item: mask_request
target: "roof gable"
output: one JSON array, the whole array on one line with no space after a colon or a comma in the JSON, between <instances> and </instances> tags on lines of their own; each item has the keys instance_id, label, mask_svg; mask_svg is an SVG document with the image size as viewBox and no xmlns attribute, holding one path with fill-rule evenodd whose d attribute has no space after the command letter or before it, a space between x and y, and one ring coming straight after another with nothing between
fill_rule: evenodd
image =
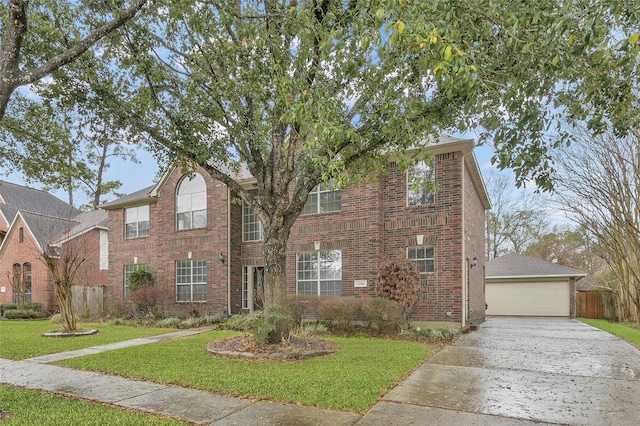
<instances>
[{"instance_id":1,"label":"roof gable","mask_svg":"<svg viewBox=\"0 0 640 426\"><path fill-rule=\"evenodd\" d=\"M81 213L81 211L45 191L34 189L8 182L0 181L0 196L3 202L0 205L0 211L9 225L13 221L18 211L27 212L61 218L68 218Z\"/></svg>"},{"instance_id":2,"label":"roof gable","mask_svg":"<svg viewBox=\"0 0 640 426\"><path fill-rule=\"evenodd\" d=\"M528 277L541 276L554 277L573 277L580 278L586 276L586 273L575 269L554 263L515 253L510 253L494 259L486 263L486 278Z\"/></svg>"}]
</instances>

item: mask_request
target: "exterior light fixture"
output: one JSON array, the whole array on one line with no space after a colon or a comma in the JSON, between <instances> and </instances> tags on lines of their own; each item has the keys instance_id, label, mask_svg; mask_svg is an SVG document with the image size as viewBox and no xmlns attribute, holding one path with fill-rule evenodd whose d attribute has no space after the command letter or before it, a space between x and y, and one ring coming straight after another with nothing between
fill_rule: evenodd
<instances>
[{"instance_id":1,"label":"exterior light fixture","mask_svg":"<svg viewBox=\"0 0 640 426\"><path fill-rule=\"evenodd\" d=\"M222 264L223 263L225 262L225 257L224 253L220 252L218 257Z\"/></svg>"},{"instance_id":2,"label":"exterior light fixture","mask_svg":"<svg viewBox=\"0 0 640 426\"><path fill-rule=\"evenodd\" d=\"M472 268L477 265L478 261L477 257L475 256L474 256L470 264L470 268Z\"/></svg>"}]
</instances>

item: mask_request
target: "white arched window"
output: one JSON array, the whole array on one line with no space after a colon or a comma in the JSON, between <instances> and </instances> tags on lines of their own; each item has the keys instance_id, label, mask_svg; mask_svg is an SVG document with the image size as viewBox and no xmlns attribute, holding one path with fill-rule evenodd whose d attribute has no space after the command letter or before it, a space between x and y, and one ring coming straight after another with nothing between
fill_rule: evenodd
<instances>
[{"instance_id":1,"label":"white arched window","mask_svg":"<svg viewBox=\"0 0 640 426\"><path fill-rule=\"evenodd\" d=\"M176 204L177 226L177 230L200 228L204 228L207 224L207 208L206 185L204 178L198 172L184 177L178 186L176 197Z\"/></svg>"}]
</instances>

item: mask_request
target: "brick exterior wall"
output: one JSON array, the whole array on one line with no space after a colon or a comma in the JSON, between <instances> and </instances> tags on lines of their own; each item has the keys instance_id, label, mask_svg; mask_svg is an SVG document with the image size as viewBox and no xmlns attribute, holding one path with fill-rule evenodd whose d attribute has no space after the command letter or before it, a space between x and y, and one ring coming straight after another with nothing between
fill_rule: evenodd
<instances>
[{"instance_id":1,"label":"brick exterior wall","mask_svg":"<svg viewBox=\"0 0 640 426\"><path fill-rule=\"evenodd\" d=\"M224 313L227 307L227 267L229 255L227 251L227 187L211 178L206 172L199 170L200 174L204 177L207 188L207 227L198 229L177 230L175 205L176 191L182 176L179 170L174 170L160 189L158 199L149 205L150 236L134 238L124 238L125 208L120 208L108 211L109 229L109 271L110 295L115 304L127 303L124 299L124 265L143 264L147 265L157 278L157 285L165 290L165 300L168 314L187 315L193 311ZM206 260L207 272L207 302L176 302L176 260ZM223 264L219 259L219 253L223 253L227 261Z\"/></svg>"},{"instance_id":2,"label":"brick exterior wall","mask_svg":"<svg viewBox=\"0 0 640 426\"><path fill-rule=\"evenodd\" d=\"M464 174L464 205L465 229L464 233L465 241L465 266L467 273L467 299L466 316L467 322L475 324L485 321L485 255L485 210L471 177L467 163L465 161ZM477 261L476 265L471 267L474 257Z\"/></svg>"},{"instance_id":3,"label":"brick exterior wall","mask_svg":"<svg viewBox=\"0 0 640 426\"><path fill-rule=\"evenodd\" d=\"M439 189L433 204L408 207L406 197L406 173L392 165L389 175L342 191L342 209L338 212L300 216L293 227L287 250L287 291L294 295L296 291L296 253L315 251L318 242L322 251L337 249L342 252L342 297L374 297L374 279L382 262L398 256L406 257L407 247L418 245L416 235L423 235L422 245L435 247L435 273L422 274L422 291L412 319L419 321L444 321L458 323L469 320L480 321L484 316L484 281L482 256L484 244L484 210L466 169L463 152L435 154L435 177ZM131 239L124 239L124 207L109 208L109 280L113 297L123 303L123 265L146 264L156 273L159 284L173 293L169 313L185 315L195 309L201 312L226 313L229 300L232 314L242 312L242 272L244 266L264 266L261 242L242 242L242 203L230 201L226 186L210 178L204 170L199 170L207 183L207 227L203 229L176 231L175 206L176 188L182 176L180 170L176 169L163 181L157 199L150 199L150 236ZM193 259L207 260L207 303L175 303L175 260L187 260L190 251ZM480 260L472 270L465 259L475 256ZM463 308L463 287L467 289L470 301ZM354 280L366 280L367 287L355 287ZM219 262L218 255L221 251L226 259L225 263ZM227 293L227 278L230 284L230 294ZM468 284L463 286L463 279L468 279Z\"/></svg>"},{"instance_id":4,"label":"brick exterior wall","mask_svg":"<svg viewBox=\"0 0 640 426\"><path fill-rule=\"evenodd\" d=\"M13 279L13 266L16 262L22 265L25 263L31 263L31 302L43 303L43 310L50 312L54 312L57 308L50 274L41 259L39 247L28 227L20 216L14 224L13 231L6 235L8 239L5 243L5 249L0 257L0 287L5 287L5 291L0 293L0 304L14 303L14 295L11 283ZM19 236L19 230L21 227L24 231L24 241L20 243Z\"/></svg>"}]
</instances>

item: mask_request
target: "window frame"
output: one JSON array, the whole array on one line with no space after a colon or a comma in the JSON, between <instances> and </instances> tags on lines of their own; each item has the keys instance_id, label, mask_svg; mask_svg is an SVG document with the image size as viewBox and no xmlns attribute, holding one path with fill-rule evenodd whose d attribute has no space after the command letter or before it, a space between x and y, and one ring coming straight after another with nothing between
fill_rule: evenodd
<instances>
[{"instance_id":1,"label":"window frame","mask_svg":"<svg viewBox=\"0 0 640 426\"><path fill-rule=\"evenodd\" d=\"M342 250L325 250L323 251L312 251L296 253L296 294L306 294L318 296L329 296L342 297L342 273L343 269L342 254ZM339 256L339 276L332 276L328 271L326 259L322 259L321 255L331 253L337 253ZM301 284L311 285L308 289L301 290ZM332 285L333 289L329 291L328 285ZM306 268L305 265L309 265L313 268ZM309 292L310 288L314 292ZM323 291L323 283L325 288Z\"/></svg>"},{"instance_id":2,"label":"window frame","mask_svg":"<svg viewBox=\"0 0 640 426\"><path fill-rule=\"evenodd\" d=\"M264 229L262 223L257 216L253 212L248 204L243 201L242 214L242 242L264 241ZM250 226L252 230L246 230ZM249 236L256 236L255 238Z\"/></svg>"},{"instance_id":3,"label":"window frame","mask_svg":"<svg viewBox=\"0 0 640 426\"><path fill-rule=\"evenodd\" d=\"M176 188L175 197L175 212L176 230L180 231L187 230L207 228L208 216L207 187L206 181L200 173L193 173L188 175L183 176ZM192 184L198 189L191 192L185 192L181 194L181 190L188 191L185 187L197 179L199 181ZM199 202L205 207L203 208L195 209L193 205Z\"/></svg>"},{"instance_id":4,"label":"window frame","mask_svg":"<svg viewBox=\"0 0 640 426\"><path fill-rule=\"evenodd\" d=\"M124 208L124 239L131 239L147 237L150 235L150 207L148 203L140 206L130 207ZM133 213L135 210L136 220L129 221L129 213ZM139 220L141 209L147 210L142 215L143 219L146 215L146 220ZM135 225L135 235L129 233L129 231L134 229L127 226L130 225Z\"/></svg>"},{"instance_id":5,"label":"window frame","mask_svg":"<svg viewBox=\"0 0 640 426\"><path fill-rule=\"evenodd\" d=\"M423 185L428 182L432 182L435 186L435 163L433 158L428 165L426 161L422 160L418 162L409 168L406 173L406 205L409 207L413 207L427 205L431 205L435 203L435 191L431 190L421 186L417 189L412 189L412 186L417 185ZM418 170L417 167L423 167L424 170Z\"/></svg>"},{"instance_id":6,"label":"window frame","mask_svg":"<svg viewBox=\"0 0 640 426\"><path fill-rule=\"evenodd\" d=\"M423 246L413 246L407 247L406 255L408 260L414 261L416 263L418 270L420 274L430 274L435 273L435 245L425 245ZM424 251L424 257L418 257L420 251ZM429 250L431 250L432 257L427 256ZM415 257L411 257L412 251L415 253ZM431 266L430 271L428 267L429 263Z\"/></svg>"},{"instance_id":7,"label":"window frame","mask_svg":"<svg viewBox=\"0 0 640 426\"><path fill-rule=\"evenodd\" d=\"M188 259L184 260L175 260L175 275L176 297L176 303L202 303L207 302L208 295L207 292L207 280L208 276L207 265L207 261L203 259ZM184 300L179 300L180 294L179 287L189 287L189 298ZM187 277L187 275L180 275L180 271L188 269L180 264L188 265L189 275L188 273L189 281L179 282L179 277ZM202 286L202 290L197 294L205 295L203 299L194 299L194 286ZM194 281L194 276L200 277L204 277L204 281ZM195 274L193 270L197 268L202 270L199 274Z\"/></svg>"},{"instance_id":8,"label":"window frame","mask_svg":"<svg viewBox=\"0 0 640 426\"><path fill-rule=\"evenodd\" d=\"M328 183L322 183L313 188L308 196L302 211L301 210L301 215L309 215L329 213L342 211L341 189L331 189L334 185L333 181ZM315 204L315 207L312 212L309 206ZM337 208L328 209L329 206L337 206ZM311 202L315 197L315 202L311 203ZM332 199L328 199L331 195Z\"/></svg>"}]
</instances>

